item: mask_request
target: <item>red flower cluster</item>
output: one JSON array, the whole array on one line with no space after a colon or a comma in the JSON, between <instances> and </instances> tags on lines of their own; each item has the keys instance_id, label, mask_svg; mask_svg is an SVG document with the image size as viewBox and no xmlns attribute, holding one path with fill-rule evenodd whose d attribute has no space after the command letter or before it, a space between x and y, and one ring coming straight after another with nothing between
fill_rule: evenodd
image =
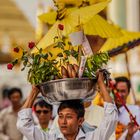
<instances>
[{"instance_id":1,"label":"red flower cluster","mask_svg":"<svg viewBox=\"0 0 140 140\"><path fill-rule=\"evenodd\" d=\"M7 65L7 69L12 70L13 66L13 64L9 63Z\"/></svg>"},{"instance_id":2,"label":"red flower cluster","mask_svg":"<svg viewBox=\"0 0 140 140\"><path fill-rule=\"evenodd\" d=\"M12 50L17 53L19 52L19 48L17 47L16 47Z\"/></svg>"},{"instance_id":3,"label":"red flower cluster","mask_svg":"<svg viewBox=\"0 0 140 140\"><path fill-rule=\"evenodd\" d=\"M60 24L58 24L58 28L61 30L64 30L64 25Z\"/></svg>"},{"instance_id":4,"label":"red flower cluster","mask_svg":"<svg viewBox=\"0 0 140 140\"><path fill-rule=\"evenodd\" d=\"M7 69L10 70L12 70L15 64L18 63L18 60L14 61L12 63L8 63L7 65ZM33 42L29 42L28 47L31 49L35 47L35 43ZM21 50L17 47L16 47L12 49L14 50L13 51L17 53Z\"/></svg>"},{"instance_id":5,"label":"red flower cluster","mask_svg":"<svg viewBox=\"0 0 140 140\"><path fill-rule=\"evenodd\" d=\"M34 48L35 44L34 42L29 42L28 46L30 49Z\"/></svg>"}]
</instances>

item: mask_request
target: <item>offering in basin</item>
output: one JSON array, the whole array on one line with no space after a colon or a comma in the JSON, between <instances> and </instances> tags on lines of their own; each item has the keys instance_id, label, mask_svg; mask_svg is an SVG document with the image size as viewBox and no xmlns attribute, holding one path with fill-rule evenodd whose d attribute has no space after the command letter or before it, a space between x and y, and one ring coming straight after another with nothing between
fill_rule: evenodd
<instances>
[{"instance_id":1,"label":"offering in basin","mask_svg":"<svg viewBox=\"0 0 140 140\"><path fill-rule=\"evenodd\" d=\"M80 99L87 100L91 100L93 99L95 95L96 85L97 80L96 79L82 78L65 78L67 79L62 79L54 80L40 84L40 87L42 94L46 99L48 101L51 103L55 103L60 102L65 100Z\"/></svg>"}]
</instances>

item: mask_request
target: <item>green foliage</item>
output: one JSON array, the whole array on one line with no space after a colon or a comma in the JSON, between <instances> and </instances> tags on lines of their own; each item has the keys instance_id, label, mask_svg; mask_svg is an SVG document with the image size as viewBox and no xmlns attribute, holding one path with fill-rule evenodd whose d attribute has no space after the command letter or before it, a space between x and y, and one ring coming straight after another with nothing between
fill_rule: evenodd
<instances>
[{"instance_id":1,"label":"green foliage","mask_svg":"<svg viewBox=\"0 0 140 140\"><path fill-rule=\"evenodd\" d=\"M84 77L88 77L91 78L95 76L97 71L97 70L102 68L104 64L106 65L109 59L109 56L107 52L103 52L95 54L90 57L87 58L86 64L85 68L86 67L84 72L83 75Z\"/></svg>"}]
</instances>

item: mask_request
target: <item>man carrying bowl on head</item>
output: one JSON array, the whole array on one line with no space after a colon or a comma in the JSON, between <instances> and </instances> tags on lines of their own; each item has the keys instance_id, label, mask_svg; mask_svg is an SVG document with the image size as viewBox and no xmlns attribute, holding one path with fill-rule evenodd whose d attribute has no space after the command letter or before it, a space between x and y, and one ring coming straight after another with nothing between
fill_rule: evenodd
<instances>
[{"instance_id":1,"label":"man carrying bowl on head","mask_svg":"<svg viewBox=\"0 0 140 140\"><path fill-rule=\"evenodd\" d=\"M103 120L98 128L94 131L85 132L82 127L82 123L84 122L84 114L85 112L83 103L79 100L70 100L61 102L61 103L58 109L58 118L59 130L56 132L50 134L49 132L44 132L34 126L31 110L33 103L39 92L39 89L34 86L33 85L31 93L30 95L23 106L21 111L18 114L18 119L17 126L20 131L26 136L28 140L108 140L111 135L115 129L117 120L118 118L118 113L115 105L112 100L112 99L109 94L104 83L104 79L103 75L100 71L97 77L98 77L98 84L100 88L104 102L104 112L105 112ZM97 114L97 118L98 116L100 114Z\"/></svg>"}]
</instances>

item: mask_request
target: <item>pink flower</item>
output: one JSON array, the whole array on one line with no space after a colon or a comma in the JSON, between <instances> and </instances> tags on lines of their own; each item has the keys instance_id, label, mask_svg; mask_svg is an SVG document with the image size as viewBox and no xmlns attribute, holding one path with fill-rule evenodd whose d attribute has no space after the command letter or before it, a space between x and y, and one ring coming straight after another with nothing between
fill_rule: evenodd
<instances>
[{"instance_id":1,"label":"pink flower","mask_svg":"<svg viewBox=\"0 0 140 140\"><path fill-rule=\"evenodd\" d=\"M65 29L64 28L64 25L60 24L58 24L58 28L61 30Z\"/></svg>"},{"instance_id":2,"label":"pink flower","mask_svg":"<svg viewBox=\"0 0 140 140\"><path fill-rule=\"evenodd\" d=\"M16 47L12 50L17 53L19 52L19 48L17 47Z\"/></svg>"},{"instance_id":3,"label":"pink flower","mask_svg":"<svg viewBox=\"0 0 140 140\"><path fill-rule=\"evenodd\" d=\"M7 69L12 70L13 66L13 64L9 63L7 65Z\"/></svg>"},{"instance_id":4,"label":"pink flower","mask_svg":"<svg viewBox=\"0 0 140 140\"><path fill-rule=\"evenodd\" d=\"M35 44L34 42L29 42L28 46L30 49L34 48Z\"/></svg>"}]
</instances>

